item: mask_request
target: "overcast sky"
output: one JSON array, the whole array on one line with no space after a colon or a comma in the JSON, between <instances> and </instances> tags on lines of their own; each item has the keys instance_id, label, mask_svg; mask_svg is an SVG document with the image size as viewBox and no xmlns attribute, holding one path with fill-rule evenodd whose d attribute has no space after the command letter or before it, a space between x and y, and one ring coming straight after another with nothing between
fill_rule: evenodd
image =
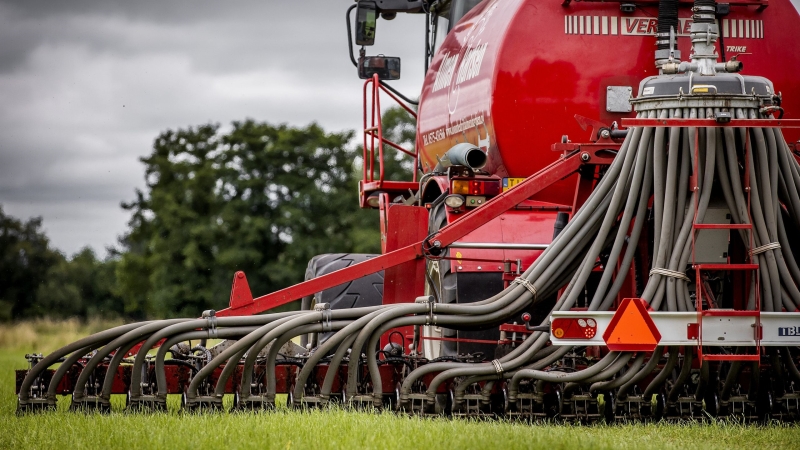
<instances>
[{"instance_id":1,"label":"overcast sky","mask_svg":"<svg viewBox=\"0 0 800 450\"><path fill-rule=\"evenodd\" d=\"M212 122L225 124L246 118L301 126L315 120L330 131L361 128L361 83L348 57L344 15L351 0L255 0L229 1L173 0L147 1L101 0L65 1L0 1L0 203L6 213L24 219L40 215L54 246L69 255L88 245L101 254L125 231L128 215L118 205L134 198L134 189L143 187L143 166L137 159L150 153L154 138L165 129ZM380 23L374 52L403 57L403 80L396 85L416 97L423 78L424 18L408 15Z\"/></svg>"},{"instance_id":2,"label":"overcast sky","mask_svg":"<svg viewBox=\"0 0 800 450\"><path fill-rule=\"evenodd\" d=\"M246 118L301 126L315 120L330 131L361 128L361 85L347 55L344 14L351 0L51 0L0 1L0 202L6 213L25 219L40 215L55 247L70 255L88 244L101 255L125 231L128 216L118 205L134 198L134 189L143 187L143 166L137 159L150 153L152 141L162 130L211 122L225 124ZM376 47L371 52L403 57L403 80L396 85L409 95L417 96L422 80L424 18L400 14L394 21L379 21Z\"/></svg>"}]
</instances>

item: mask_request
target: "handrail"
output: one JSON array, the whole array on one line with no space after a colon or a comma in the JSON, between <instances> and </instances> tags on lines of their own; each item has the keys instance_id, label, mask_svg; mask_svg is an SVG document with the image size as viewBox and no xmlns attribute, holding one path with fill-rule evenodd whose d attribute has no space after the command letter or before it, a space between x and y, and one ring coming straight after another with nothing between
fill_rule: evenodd
<instances>
[{"instance_id":1,"label":"handrail","mask_svg":"<svg viewBox=\"0 0 800 450\"><path fill-rule=\"evenodd\" d=\"M383 184L384 178L384 143L414 158L414 169L412 173L412 182L417 182L417 174L416 167L418 166L419 156L418 150L411 151L387 139L383 135L382 116L380 102L381 91L386 94L416 119L418 114L381 84L377 74L366 80L363 89L363 124L364 128L363 145L363 160L362 175L364 183L378 181ZM376 140L378 155L378 180L375 179L375 160ZM368 108L368 97L371 92L371 101Z\"/></svg>"}]
</instances>

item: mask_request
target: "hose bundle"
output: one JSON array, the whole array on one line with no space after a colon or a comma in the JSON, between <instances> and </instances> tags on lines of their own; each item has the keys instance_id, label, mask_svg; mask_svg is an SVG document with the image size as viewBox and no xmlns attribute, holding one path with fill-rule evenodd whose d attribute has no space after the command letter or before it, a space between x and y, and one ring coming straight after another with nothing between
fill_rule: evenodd
<instances>
[{"instance_id":1,"label":"hose bundle","mask_svg":"<svg viewBox=\"0 0 800 450\"><path fill-rule=\"evenodd\" d=\"M588 311L612 310L637 252L648 220L652 220L652 252L647 256L649 271L641 296L656 311L694 311L697 307L686 269L692 258L695 223L703 223L711 201L720 196L728 207L733 224L749 224L753 228L736 230L751 259L759 265L758 280L747 294L746 310L795 311L800 305L800 270L788 230L800 228L800 167L778 128L682 127L632 127L614 159L587 200L538 259L509 287L485 300L469 304L411 303L328 311L301 311L246 317L159 320L126 325L92 335L47 355L30 370L20 388L19 403L21 410L38 401L31 396L31 388L47 368L64 358L41 402L55 406L57 386L70 368L90 354L79 375L73 397L73 406L95 401L109 405L112 383L123 358L136 344L143 344L132 363L131 396L132 405L146 396L143 388L154 387L152 398L166 405L165 357L175 344L194 339L235 339L234 343L195 369L185 394L187 408L209 399L220 404L227 382L235 377L240 404L257 401L273 405L276 393L275 369L281 348L293 338L310 333L334 332L323 343L299 360L292 402L301 406L309 378L320 363L328 364L327 373L317 395L324 401L330 398L339 367L347 364L346 399L362 395L361 364L365 358L374 405L381 406L383 395L379 356L374 350L382 334L396 327L434 325L460 330L478 329L508 320L539 302L558 294L553 311L568 311L587 290L589 279L600 261L602 268L598 284L592 287ZM506 380L511 404L518 398L520 384L526 380L564 384L564 393L586 385L590 391L611 391L623 399L634 385L653 373L663 353L611 352L582 371L545 370L574 349L546 347L550 335L537 330L512 351L490 362L439 361L412 367L399 388L399 404L406 407L423 377L436 374L425 388L424 397L433 403L440 384L456 378L455 398L462 397L468 386L480 381ZM718 107L655 107L639 107L639 118L715 118L723 111ZM679 364L678 348L671 348L664 367L644 391L645 397L662 388L669 373ZM729 110L738 119L766 118L756 105ZM685 353L675 387L687 380L692 361L692 351ZM164 339L155 357L155 380L145 380L150 362L146 353ZM93 387L88 381L100 364L108 364L103 381ZM265 374L267 384L253 393L255 374ZM798 372L789 355L783 357L791 373ZM212 385L210 378L221 367L221 373ZM667 394L670 400L677 396L676 387ZM242 361L243 369L237 374L235 369Z\"/></svg>"}]
</instances>

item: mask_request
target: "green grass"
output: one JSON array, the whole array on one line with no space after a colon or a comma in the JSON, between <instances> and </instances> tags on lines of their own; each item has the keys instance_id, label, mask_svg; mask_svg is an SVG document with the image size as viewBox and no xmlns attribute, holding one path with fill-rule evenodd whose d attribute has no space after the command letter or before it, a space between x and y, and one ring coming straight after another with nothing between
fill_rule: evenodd
<instances>
[{"instance_id":1,"label":"green grass","mask_svg":"<svg viewBox=\"0 0 800 450\"><path fill-rule=\"evenodd\" d=\"M580 426L554 424L536 425L498 421L427 419L383 413L356 412L339 410L300 412L282 410L262 413L218 413L202 415L182 414L175 410L174 399L170 399L173 407L169 413L147 414L116 412L106 415L67 412L68 398L60 399L58 412L16 417L13 370L26 367L25 350L0 350L0 448L54 448L63 449L86 448L257 448L261 449L392 448L408 450L448 448L461 449L498 448L596 449L613 448L701 448L705 449L756 448L800 448L800 427L775 424L767 426L741 425L730 423L640 424ZM115 407L120 408L123 398L114 398Z\"/></svg>"}]
</instances>

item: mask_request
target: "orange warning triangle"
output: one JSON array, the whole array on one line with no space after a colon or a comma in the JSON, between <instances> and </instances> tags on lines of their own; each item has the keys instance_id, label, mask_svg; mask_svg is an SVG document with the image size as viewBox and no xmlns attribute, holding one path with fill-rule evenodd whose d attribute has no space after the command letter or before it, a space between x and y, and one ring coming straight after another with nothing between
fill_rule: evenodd
<instances>
[{"instance_id":1,"label":"orange warning triangle","mask_svg":"<svg viewBox=\"0 0 800 450\"><path fill-rule=\"evenodd\" d=\"M611 351L653 351L660 341L661 336L647 310L647 303L642 299L627 298L622 301L603 335L604 340Z\"/></svg>"}]
</instances>

